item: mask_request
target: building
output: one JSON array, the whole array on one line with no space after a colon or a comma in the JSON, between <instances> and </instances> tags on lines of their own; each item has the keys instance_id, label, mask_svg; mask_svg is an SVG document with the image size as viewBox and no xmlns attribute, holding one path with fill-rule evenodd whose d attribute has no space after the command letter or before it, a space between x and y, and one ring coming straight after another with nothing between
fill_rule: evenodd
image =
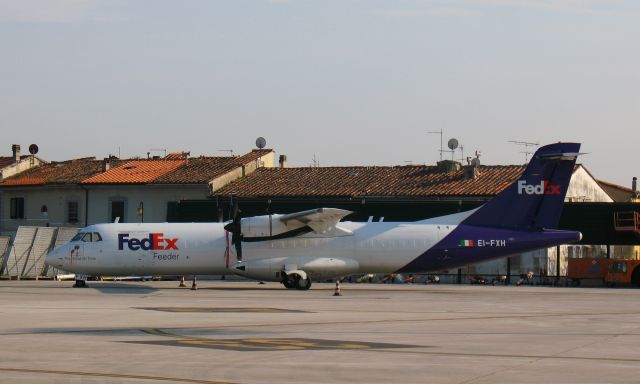
<instances>
[{"instance_id":1,"label":"building","mask_svg":"<svg viewBox=\"0 0 640 384\"><path fill-rule=\"evenodd\" d=\"M163 158L121 160L113 157L102 160L87 158L44 164L3 180L0 184L3 208L0 212L1 234L13 234L19 226L37 226L80 227L96 223L111 222L117 219L122 222L163 222L167 220L167 208L170 202L188 199L207 199L213 189L219 188L231 181L249 174L260 167L273 167L274 155L272 150L265 149L252 151L242 156L216 157L190 157L185 153L172 153ZM23 208L17 211L8 209L14 204Z\"/></svg>"},{"instance_id":2,"label":"building","mask_svg":"<svg viewBox=\"0 0 640 384\"><path fill-rule=\"evenodd\" d=\"M616 202L640 202L640 194L637 188L637 179L635 176L632 181L632 186L633 187L629 188L608 182L602 180L598 180L598 182L605 192Z\"/></svg>"},{"instance_id":3,"label":"building","mask_svg":"<svg viewBox=\"0 0 640 384\"><path fill-rule=\"evenodd\" d=\"M9 178L29 169L39 166L45 163L42 159L34 155L21 156L21 146L17 144L13 144L11 148L12 150L12 156L0 156L0 183L6 178ZM18 217L24 213L24 207L19 199L15 200L8 199L6 202L2 195L2 190L0 190L0 212L8 210L8 217ZM1 229L3 217L0 214L0 227Z\"/></svg>"},{"instance_id":4,"label":"building","mask_svg":"<svg viewBox=\"0 0 640 384\"><path fill-rule=\"evenodd\" d=\"M12 144L12 156L0 156L0 182L21 172L45 163L42 159L34 155L21 156L21 146L17 144Z\"/></svg>"}]
</instances>

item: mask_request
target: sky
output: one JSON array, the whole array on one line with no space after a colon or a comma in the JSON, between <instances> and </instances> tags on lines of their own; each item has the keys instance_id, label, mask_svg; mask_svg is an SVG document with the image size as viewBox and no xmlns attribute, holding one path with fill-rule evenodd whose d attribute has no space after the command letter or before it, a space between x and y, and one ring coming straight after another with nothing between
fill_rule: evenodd
<instances>
[{"instance_id":1,"label":"sky","mask_svg":"<svg viewBox=\"0 0 640 384\"><path fill-rule=\"evenodd\" d=\"M640 135L640 1L615 0L325 0L210 0L0 0L0 154L10 155L11 144L39 144L41 158L52 160L115 154L127 157L187 150L194 156L240 154L255 148L255 138L265 136L268 147L288 157L289 166L309 166L316 160L321 166L433 164L440 159L440 135L429 132L443 131L444 143L455 136L462 145L465 158L479 149L482 164L524 164L524 148L508 141L546 143L569 141L583 142L581 163L597 178L627 186L640 172L637 158ZM464 157L458 148L455 159Z\"/></svg>"}]
</instances>

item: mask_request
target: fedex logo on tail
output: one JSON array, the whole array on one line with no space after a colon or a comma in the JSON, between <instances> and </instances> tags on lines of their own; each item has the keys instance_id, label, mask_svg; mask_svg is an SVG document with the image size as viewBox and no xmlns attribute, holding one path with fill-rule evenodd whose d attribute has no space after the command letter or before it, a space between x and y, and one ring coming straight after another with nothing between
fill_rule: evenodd
<instances>
[{"instance_id":1,"label":"fedex logo on tail","mask_svg":"<svg viewBox=\"0 0 640 384\"><path fill-rule=\"evenodd\" d=\"M529 195L561 195L560 185L556 184L550 184L548 180L542 180L539 184L535 185L529 184L524 180L519 180L517 184L518 194L520 195L524 194Z\"/></svg>"},{"instance_id":2,"label":"fedex logo on tail","mask_svg":"<svg viewBox=\"0 0 640 384\"><path fill-rule=\"evenodd\" d=\"M118 250L124 250L125 243L129 250L135 251L140 249L145 250L178 250L177 242L179 238L165 238L163 233L150 233L148 237L140 239L136 238L130 238L129 233L118 234Z\"/></svg>"}]
</instances>

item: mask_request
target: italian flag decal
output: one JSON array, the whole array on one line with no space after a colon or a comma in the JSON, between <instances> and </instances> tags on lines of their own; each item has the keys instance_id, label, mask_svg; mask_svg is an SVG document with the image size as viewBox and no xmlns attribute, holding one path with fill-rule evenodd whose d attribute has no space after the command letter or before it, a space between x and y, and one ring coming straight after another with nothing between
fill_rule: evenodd
<instances>
[{"instance_id":1,"label":"italian flag decal","mask_svg":"<svg viewBox=\"0 0 640 384\"><path fill-rule=\"evenodd\" d=\"M474 245L474 241L472 240L460 240L459 246L460 245L462 247L473 247Z\"/></svg>"}]
</instances>

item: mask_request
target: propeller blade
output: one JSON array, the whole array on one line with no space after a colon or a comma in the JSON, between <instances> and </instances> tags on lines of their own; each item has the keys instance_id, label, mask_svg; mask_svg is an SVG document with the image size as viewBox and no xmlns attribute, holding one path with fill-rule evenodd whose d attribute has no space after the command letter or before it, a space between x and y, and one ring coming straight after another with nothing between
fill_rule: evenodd
<instances>
[{"instance_id":1,"label":"propeller blade","mask_svg":"<svg viewBox=\"0 0 640 384\"><path fill-rule=\"evenodd\" d=\"M242 261L242 239L241 216L241 211L238 206L238 200L236 194L232 194L231 199L231 211L230 213L232 222L228 224L224 227L232 233L232 238L231 242L235 245L237 261Z\"/></svg>"}]
</instances>

